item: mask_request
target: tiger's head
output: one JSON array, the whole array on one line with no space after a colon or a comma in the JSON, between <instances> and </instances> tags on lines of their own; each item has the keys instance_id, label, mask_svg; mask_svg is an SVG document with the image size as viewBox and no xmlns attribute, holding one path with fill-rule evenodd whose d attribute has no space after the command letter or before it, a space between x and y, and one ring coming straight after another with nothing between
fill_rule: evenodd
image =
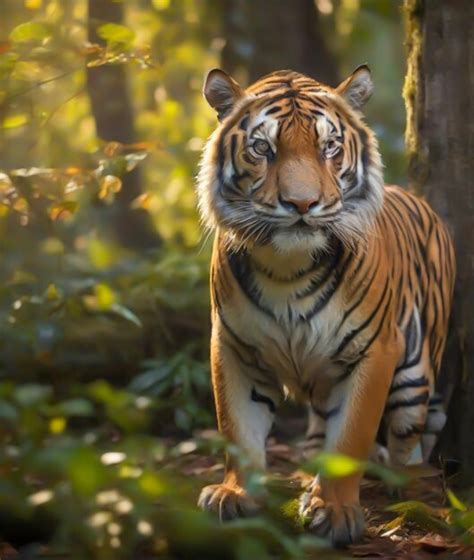
<instances>
[{"instance_id":1,"label":"tiger's head","mask_svg":"<svg viewBox=\"0 0 474 560\"><path fill-rule=\"evenodd\" d=\"M262 78L245 90L231 77L220 69L211 70L204 81L204 97L217 112L220 123L205 146L198 178L199 205L203 221L211 228L218 227L235 247L249 247L253 245L270 244L280 253L294 250L323 251L329 239L337 238L349 246L365 238L382 204L384 190L381 159L374 133L364 124L360 110L372 93L373 87L370 71L365 65L358 68L335 89L294 71L279 71Z\"/></svg>"}]
</instances>

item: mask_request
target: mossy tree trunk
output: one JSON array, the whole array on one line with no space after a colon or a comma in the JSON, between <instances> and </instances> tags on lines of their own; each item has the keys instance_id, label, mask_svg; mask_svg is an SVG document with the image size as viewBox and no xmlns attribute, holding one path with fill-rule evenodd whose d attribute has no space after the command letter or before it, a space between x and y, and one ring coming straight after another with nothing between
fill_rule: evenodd
<instances>
[{"instance_id":1,"label":"mossy tree trunk","mask_svg":"<svg viewBox=\"0 0 474 560\"><path fill-rule=\"evenodd\" d=\"M223 6L224 34L226 42L223 52L222 64L224 69L232 73L236 73L239 80L245 72L244 78L250 83L262 76L275 70L289 69L301 72L330 85L337 85L338 80L337 63L325 43L319 20L319 16L314 0L245 0L226 0Z\"/></svg>"},{"instance_id":2,"label":"mossy tree trunk","mask_svg":"<svg viewBox=\"0 0 474 560\"><path fill-rule=\"evenodd\" d=\"M443 445L445 455L460 461L464 475L470 482L474 481L474 213L474 139L473 135L474 49L474 2L470 0L405 0L405 8L407 29L408 67L405 89L408 122L407 129L407 145L409 154L411 178L417 191L425 197L450 226L455 245L458 264L457 283L451 333L444 361L442 385L452 396Z\"/></svg>"},{"instance_id":3,"label":"mossy tree trunk","mask_svg":"<svg viewBox=\"0 0 474 560\"><path fill-rule=\"evenodd\" d=\"M104 141L115 141L125 144L130 144L136 141L133 108L128 89L128 84L125 65L115 64L87 68L87 87L98 136ZM125 246L140 248L156 246L160 240L148 213L143 209L133 210L129 207L133 200L142 193L141 185L142 179L139 167L124 175L122 189L117 196L112 219L117 237ZM88 0L88 37L90 42L104 45L104 41L97 35L97 28L104 23L124 24L124 3L113 0Z\"/></svg>"}]
</instances>

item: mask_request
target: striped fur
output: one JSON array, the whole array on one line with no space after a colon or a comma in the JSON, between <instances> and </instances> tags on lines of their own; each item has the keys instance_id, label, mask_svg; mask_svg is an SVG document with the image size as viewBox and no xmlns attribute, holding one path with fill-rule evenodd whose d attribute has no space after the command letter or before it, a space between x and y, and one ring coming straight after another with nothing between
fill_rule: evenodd
<instances>
[{"instance_id":1,"label":"striped fur","mask_svg":"<svg viewBox=\"0 0 474 560\"><path fill-rule=\"evenodd\" d=\"M243 450L254 467L265 467L265 441L280 400L288 395L309 403L311 411L307 439L309 448L336 451L365 460L371 453L380 424L385 428L389 458L393 464L405 464L421 435L426 457L445 421L441 400L434 389L444 347L454 282L455 264L451 240L441 221L424 201L395 186L383 186L382 167L375 136L362 120L360 108L372 88L369 70L362 66L335 90L292 71L275 72L245 90L221 71L212 72L206 84L205 95L222 120L205 148L197 186L204 223L216 231L211 271L212 316L213 326L211 349L212 378L220 431ZM361 536L364 521L358 503L359 475L331 481L317 478L301 498L300 511L316 533L330 536L334 543L347 543ZM218 510L222 519L253 511L256 505L245 492L242 468L229 460L224 484L204 488L199 501L202 508Z\"/></svg>"}]
</instances>

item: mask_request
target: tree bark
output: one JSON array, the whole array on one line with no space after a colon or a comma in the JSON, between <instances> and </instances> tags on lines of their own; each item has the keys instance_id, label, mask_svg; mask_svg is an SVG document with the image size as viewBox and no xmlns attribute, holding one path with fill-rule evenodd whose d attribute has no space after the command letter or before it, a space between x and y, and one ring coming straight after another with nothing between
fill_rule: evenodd
<instances>
[{"instance_id":1,"label":"tree bark","mask_svg":"<svg viewBox=\"0 0 474 560\"><path fill-rule=\"evenodd\" d=\"M459 460L466 482L474 482L474 231L473 223L474 209L473 179L474 175L473 114L472 93L474 89L474 2L470 0L405 0L408 53L408 69L404 92L407 108L407 143L411 177L417 191L425 197L450 226L455 244L458 266L451 334L445 356L441 382L445 389L453 393L442 447L447 456Z\"/></svg>"},{"instance_id":2,"label":"tree bark","mask_svg":"<svg viewBox=\"0 0 474 560\"><path fill-rule=\"evenodd\" d=\"M136 142L133 108L129 93L125 66L120 64L108 64L87 69L87 87L98 136L105 141L115 141L126 144ZM124 245L138 248L156 246L160 241L148 213L142 209L132 210L129 204L142 193L140 168L136 168L122 177L122 188L116 198L116 205L113 220L117 237ZM124 3L111 0L88 0L88 38L90 42L103 45L104 41L97 35L97 27L107 22L122 24L124 19Z\"/></svg>"},{"instance_id":3,"label":"tree bark","mask_svg":"<svg viewBox=\"0 0 474 560\"><path fill-rule=\"evenodd\" d=\"M314 0L274 0L226 0L224 7L224 33L226 40L222 58L223 68L240 78L244 72L249 83L275 70L290 69L304 73L320 81L335 86L338 81L337 65L322 36L318 13Z\"/></svg>"}]
</instances>

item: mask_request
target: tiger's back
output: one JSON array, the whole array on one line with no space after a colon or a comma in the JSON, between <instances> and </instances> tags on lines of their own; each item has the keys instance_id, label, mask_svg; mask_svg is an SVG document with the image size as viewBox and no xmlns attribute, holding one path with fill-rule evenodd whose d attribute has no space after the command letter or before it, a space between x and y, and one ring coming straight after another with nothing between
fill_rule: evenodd
<instances>
[{"instance_id":1,"label":"tiger's back","mask_svg":"<svg viewBox=\"0 0 474 560\"><path fill-rule=\"evenodd\" d=\"M382 231L387 237L387 249L390 253L391 276L396 298L396 321L403 335L405 344L402 356L395 370L383 420L385 426L391 460L396 464L406 464L415 443L421 434L423 458L428 460L436 439L445 422L445 414L442 398L436 391L437 380L448 331L448 324L453 294L456 268L453 245L445 225L426 202L410 193L397 187L386 187L384 207L379 218Z\"/></svg>"}]
</instances>

